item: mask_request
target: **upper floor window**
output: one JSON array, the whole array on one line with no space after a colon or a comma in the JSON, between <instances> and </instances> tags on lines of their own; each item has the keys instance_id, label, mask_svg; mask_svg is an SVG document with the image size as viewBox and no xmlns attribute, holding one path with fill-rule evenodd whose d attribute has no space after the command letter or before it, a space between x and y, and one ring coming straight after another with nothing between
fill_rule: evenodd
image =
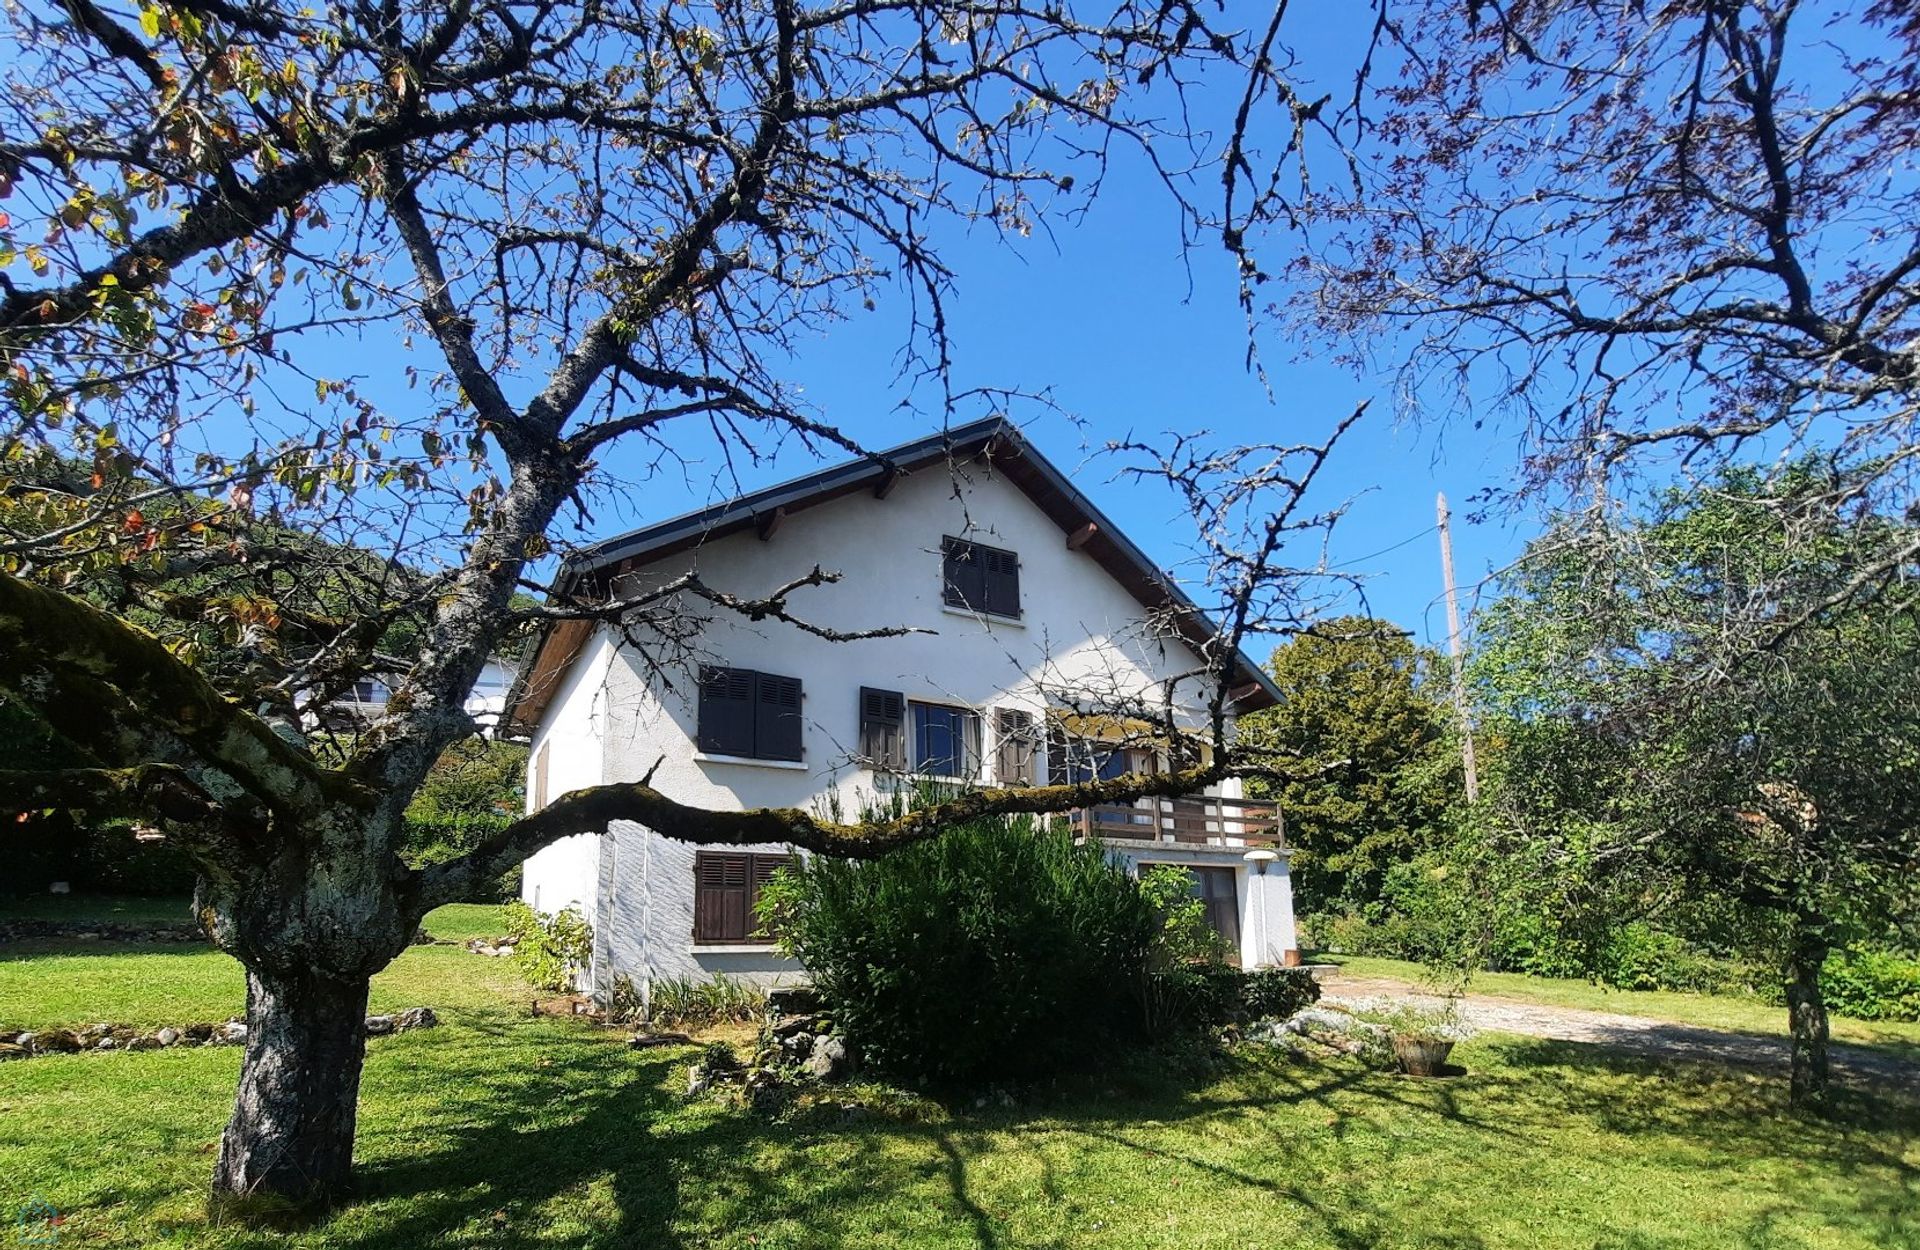
<instances>
[{"instance_id":1,"label":"upper floor window","mask_svg":"<svg viewBox=\"0 0 1920 1250\"><path fill-rule=\"evenodd\" d=\"M859 693L860 737L860 755L875 768L883 770L904 770L907 765L905 725L905 700L901 692L862 687Z\"/></svg>"},{"instance_id":2,"label":"upper floor window","mask_svg":"<svg viewBox=\"0 0 1920 1250\"><path fill-rule=\"evenodd\" d=\"M1060 725L1054 724L1049 729L1047 747L1049 782L1055 785L1087 783L1114 779L1130 773L1152 774L1161 771L1157 754L1153 750L1113 743L1069 733Z\"/></svg>"},{"instance_id":3,"label":"upper floor window","mask_svg":"<svg viewBox=\"0 0 1920 1250\"><path fill-rule=\"evenodd\" d=\"M702 752L756 759L798 761L802 759L801 679L736 668L703 665L699 686L697 744Z\"/></svg>"},{"instance_id":4,"label":"upper floor window","mask_svg":"<svg viewBox=\"0 0 1920 1250\"><path fill-rule=\"evenodd\" d=\"M942 543L943 562L944 600L950 606L1006 617L1020 617L1019 562L1016 553L946 535Z\"/></svg>"},{"instance_id":5,"label":"upper floor window","mask_svg":"<svg viewBox=\"0 0 1920 1250\"><path fill-rule=\"evenodd\" d=\"M910 707L912 726L912 765L915 771L930 776L970 779L978 775L981 745L980 716L972 710L944 705L912 703Z\"/></svg>"}]
</instances>

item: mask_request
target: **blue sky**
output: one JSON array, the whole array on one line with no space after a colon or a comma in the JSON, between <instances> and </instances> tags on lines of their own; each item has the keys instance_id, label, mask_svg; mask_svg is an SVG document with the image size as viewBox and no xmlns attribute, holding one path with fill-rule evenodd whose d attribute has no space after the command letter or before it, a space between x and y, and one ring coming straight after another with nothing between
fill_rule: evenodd
<instances>
[{"instance_id":1,"label":"blue sky","mask_svg":"<svg viewBox=\"0 0 1920 1250\"><path fill-rule=\"evenodd\" d=\"M1529 518L1504 516L1475 523L1468 500L1482 488L1511 482L1518 444L1489 430L1418 428L1399 420L1389 374L1359 375L1264 332L1258 341L1269 382L1247 367L1248 328L1237 303L1233 263L1214 238L1183 256L1173 203L1135 162L1120 161L1103 194L1082 219L1010 244L989 227L947 229L935 237L959 281L948 310L955 347L955 384L1044 389L1079 423L1033 410L1012 412L1047 456L1074 473L1080 485L1148 552L1175 568L1190 555L1191 523L1166 491L1113 477L1116 462L1088 454L1109 438L1209 431L1218 442L1318 441L1363 398L1373 407L1334 457L1317 498L1322 507L1355 497L1332 540L1331 561L1367 574L1366 606L1427 642L1445 642L1434 493L1445 490L1454 508L1456 568L1465 594L1520 551L1532 528ZM899 411L910 386L896 376L901 308L883 298L877 311L845 322L801 346L788 371L823 417L871 447L900 443L937 427L936 417ZM1365 42L1356 14L1316 5L1290 16L1290 34L1324 91L1350 90L1350 62ZM615 505L595 517L600 536L707 503L729 491L700 469L718 467L712 460L649 482L644 513ZM740 473L749 489L804 472L818 464L795 445L769 465ZM1263 245L1270 270L1285 262L1289 240L1276 236ZM1194 194L1217 201L1217 172L1208 169Z\"/></svg>"},{"instance_id":2,"label":"blue sky","mask_svg":"<svg viewBox=\"0 0 1920 1250\"><path fill-rule=\"evenodd\" d=\"M1464 587L1516 554L1526 535L1511 519L1472 524L1465 501L1478 489L1510 478L1515 444L1472 430L1418 428L1396 421L1389 377L1361 375L1312 358L1295 360L1291 344L1261 342L1273 393L1246 365L1247 329L1235 298L1231 264L1215 244L1190 257L1192 286L1163 198L1144 188L1119 188L1082 225L1013 251L987 234L949 245L948 256L961 278L950 308L959 383L1051 389L1056 403L1080 420L1015 409L1031 437L1145 549L1171 566L1187 558L1191 524L1165 490L1112 477L1118 462L1092 453L1105 439L1209 431L1220 441L1319 440L1364 397L1373 407L1336 453L1317 498L1324 507L1356 495L1353 509L1334 531L1332 560L1374 575L1365 588L1371 610L1436 643L1445 638L1433 496L1443 489L1454 505L1456 564ZM793 362L791 372L824 416L871 447L904 441L931 428L930 420L896 411L907 385L895 378L898 329L884 304L878 313L834 327ZM712 487L694 471L688 481L663 476L644 495L650 503L703 504ZM770 466L741 476L749 487L805 471L814 463L796 446Z\"/></svg>"}]
</instances>

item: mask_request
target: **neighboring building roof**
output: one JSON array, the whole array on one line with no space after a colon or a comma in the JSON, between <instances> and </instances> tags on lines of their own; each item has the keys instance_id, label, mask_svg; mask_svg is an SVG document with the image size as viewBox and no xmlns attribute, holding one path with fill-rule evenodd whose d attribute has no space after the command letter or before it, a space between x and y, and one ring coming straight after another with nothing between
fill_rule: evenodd
<instances>
[{"instance_id":1,"label":"neighboring building roof","mask_svg":"<svg viewBox=\"0 0 1920 1250\"><path fill-rule=\"evenodd\" d=\"M1217 627L1165 573L1134 544L1007 420L995 417L954 428L623 534L584 549L567 560L555 582L560 593L591 598L608 594L614 577L717 538L752 528L769 535L786 515L863 489L884 499L902 475L933 465L980 458L1026 494L1059 526L1074 546L1085 552L1148 609L1175 608L1180 629L1196 647L1217 636ZM550 622L523 663L509 694L502 734L531 732L567 669L594 630L592 621ZM1236 676L1245 685L1236 702L1241 711L1274 705L1282 696L1270 677L1243 652L1237 657Z\"/></svg>"}]
</instances>

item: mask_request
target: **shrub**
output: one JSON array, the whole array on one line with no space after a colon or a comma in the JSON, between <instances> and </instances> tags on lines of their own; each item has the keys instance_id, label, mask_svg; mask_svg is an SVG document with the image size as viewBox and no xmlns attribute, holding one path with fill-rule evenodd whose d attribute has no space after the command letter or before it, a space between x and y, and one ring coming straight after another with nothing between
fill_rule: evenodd
<instances>
[{"instance_id":1,"label":"shrub","mask_svg":"<svg viewBox=\"0 0 1920 1250\"><path fill-rule=\"evenodd\" d=\"M1882 951L1856 948L1831 954L1822 969L1822 986L1829 1011L1863 1020L1888 1021L1920 1021L1920 962Z\"/></svg>"},{"instance_id":2,"label":"shrub","mask_svg":"<svg viewBox=\"0 0 1920 1250\"><path fill-rule=\"evenodd\" d=\"M785 947L805 964L833 1017L871 1065L895 1075L951 1085L1029 1076L1089 1064L1105 1046L1141 1033L1141 997L1161 920L1145 893L1094 845L1077 845L1069 834L1020 819L974 821L867 863L821 858L779 872L762 896L764 913Z\"/></svg>"},{"instance_id":3,"label":"shrub","mask_svg":"<svg viewBox=\"0 0 1920 1250\"><path fill-rule=\"evenodd\" d=\"M571 907L551 916L543 916L523 902L515 901L503 908L508 931L515 945L514 958L527 980L537 988L559 991L573 990L577 974L591 959L593 928Z\"/></svg>"},{"instance_id":4,"label":"shrub","mask_svg":"<svg viewBox=\"0 0 1920 1250\"><path fill-rule=\"evenodd\" d=\"M1303 968L1270 968L1239 973L1239 1009L1244 1019L1251 1021L1267 1019L1284 1020L1318 1001L1321 996L1321 987L1310 971Z\"/></svg>"}]
</instances>

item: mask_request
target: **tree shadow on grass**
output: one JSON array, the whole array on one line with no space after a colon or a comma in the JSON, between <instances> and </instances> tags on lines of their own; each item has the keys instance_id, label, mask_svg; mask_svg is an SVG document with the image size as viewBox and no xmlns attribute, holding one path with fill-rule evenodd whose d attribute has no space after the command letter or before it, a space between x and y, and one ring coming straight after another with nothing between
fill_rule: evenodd
<instances>
[{"instance_id":1,"label":"tree shadow on grass","mask_svg":"<svg viewBox=\"0 0 1920 1250\"><path fill-rule=\"evenodd\" d=\"M600 1246L947 1244L986 1247L1077 1245L1083 1231L1188 1193L1224 1211L1274 1204L1310 1244L1363 1248L1419 1213L1420 1196L1382 1175L1349 1186L1295 1171L1290 1136L1319 1125L1336 1160L1350 1136L1362 1155L1424 1123L1445 1122L1445 1146L1466 1161L1490 1151L1522 1165L1539 1150L1565 1150L1562 1131L1572 1119L1602 1129L1594 1163L1626 1140L1648 1166L1701 1170L1719 1160L1798 1159L1859 1181L1850 1194L1785 1175L1774 1211L1819 1207L1823 1218L1879 1230L1878 1244L1898 1245L1899 1203L1910 1200L1917 1180L1894 1141L1920 1123L1913 1107L1849 1106L1840 1121L1811 1123L1784 1115L1784 1096L1746 1074L1702 1073L1571 1043L1483 1042L1499 1059L1457 1081L1421 1082L1370 1071L1353 1062L1301 1063L1263 1055L1204 1072L1153 1074L1146 1063L1060 1082L1015 1107L955 1108L914 1101L895 1108L828 1100L776 1120L676 1093L689 1051L630 1052L582 1025L494 1016L370 1066L359 1195L316 1232L321 1245L348 1248L541 1244ZM1473 1250L1486 1243L1472 1221L1424 1222L1420 1245ZM1671 1243L1624 1228L1599 1244L1624 1250ZM1727 1243L1764 1245L1773 1233L1758 1216ZM1086 1152L1101 1152L1108 1175L1086 1171ZM1185 1186L1148 1194L1149 1184Z\"/></svg>"}]
</instances>

